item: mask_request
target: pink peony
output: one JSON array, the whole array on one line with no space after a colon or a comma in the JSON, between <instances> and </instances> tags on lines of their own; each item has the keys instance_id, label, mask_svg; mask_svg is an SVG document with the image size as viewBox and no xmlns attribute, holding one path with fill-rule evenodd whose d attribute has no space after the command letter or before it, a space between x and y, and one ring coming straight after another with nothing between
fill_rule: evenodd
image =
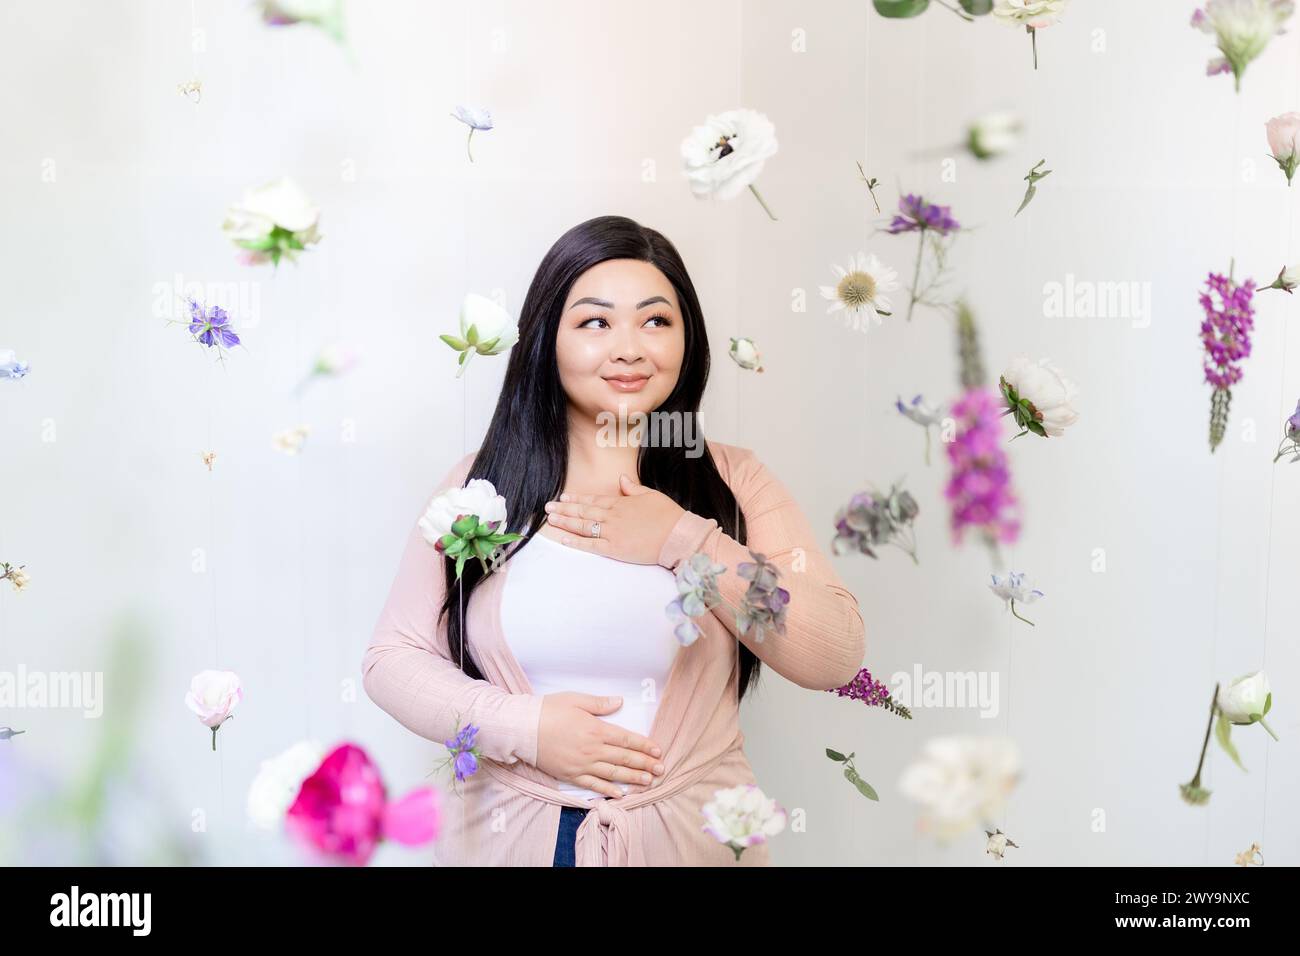
<instances>
[{"instance_id":1,"label":"pink peony","mask_svg":"<svg viewBox=\"0 0 1300 956\"><path fill-rule=\"evenodd\" d=\"M417 788L398 801L388 803L384 785L377 769L365 751L353 744L344 743L328 754L314 773L305 780L286 817L286 829L325 862L365 866L382 840L390 838L406 845L419 845L435 839L439 829L440 815L436 791L428 787Z\"/></svg>"}]
</instances>

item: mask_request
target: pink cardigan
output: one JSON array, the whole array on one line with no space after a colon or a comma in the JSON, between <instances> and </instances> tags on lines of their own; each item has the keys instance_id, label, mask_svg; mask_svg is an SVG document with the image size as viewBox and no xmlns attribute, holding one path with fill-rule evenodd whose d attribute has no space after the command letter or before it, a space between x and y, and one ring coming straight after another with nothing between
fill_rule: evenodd
<instances>
[{"instance_id":1,"label":"pink cardigan","mask_svg":"<svg viewBox=\"0 0 1300 956\"><path fill-rule=\"evenodd\" d=\"M737 638L757 654L766 667L805 688L823 690L847 684L858 672L864 655L864 626L855 597L845 588L791 494L748 449L709 441L707 445L746 518L748 546L781 567L780 584L790 592L784 636L768 631L762 644L737 634L733 612L721 605L698 621L703 633L692 645L678 649L649 735L663 750L665 773L649 785L633 785L622 798L598 801L576 831L577 865L737 865L732 851L702 831L701 807L720 789L756 782L739 730ZM552 865L561 806L587 806L555 787L557 780L535 767L542 697L535 695L502 634L499 612L501 591L512 563L506 561L476 589L466 610L472 656L487 680L472 680L450 660L445 626L434 628L444 592L443 559L413 526L392 587L363 660L364 689L372 700L410 730L438 744L455 735L458 722L480 727L481 769L459 785L460 795L444 794L444 821L435 851L440 865ZM661 547L659 564L672 571L698 551L729 568L719 579L721 593L732 606L740 606L748 583L734 572L738 563L751 560L747 547L724 534L715 520L686 512ZM464 484L476 453L464 457L434 491ZM738 865L770 865L769 850L761 845L744 851Z\"/></svg>"}]
</instances>

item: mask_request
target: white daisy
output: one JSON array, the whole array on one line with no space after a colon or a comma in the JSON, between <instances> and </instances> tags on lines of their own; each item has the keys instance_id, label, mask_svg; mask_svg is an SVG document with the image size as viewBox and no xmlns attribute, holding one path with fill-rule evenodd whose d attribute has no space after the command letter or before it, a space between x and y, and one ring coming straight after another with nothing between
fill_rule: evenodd
<instances>
[{"instance_id":1,"label":"white daisy","mask_svg":"<svg viewBox=\"0 0 1300 956\"><path fill-rule=\"evenodd\" d=\"M820 291L823 298L829 301L828 314L845 311L845 326L851 325L856 330L866 331L871 321L880 324L880 316L892 314L892 303L887 294L898 289L897 272L880 261L875 255L861 252L850 258L847 270L834 263L831 268L837 280L837 286L821 286Z\"/></svg>"}]
</instances>

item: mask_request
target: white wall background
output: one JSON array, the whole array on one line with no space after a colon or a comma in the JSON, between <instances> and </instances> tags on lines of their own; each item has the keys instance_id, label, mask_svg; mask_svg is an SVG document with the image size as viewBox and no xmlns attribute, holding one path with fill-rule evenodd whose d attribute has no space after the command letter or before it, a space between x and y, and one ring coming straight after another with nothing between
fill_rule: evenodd
<instances>
[{"instance_id":1,"label":"white wall background","mask_svg":"<svg viewBox=\"0 0 1300 956\"><path fill-rule=\"evenodd\" d=\"M978 834L941 849L919 837L896 779L926 737L942 733L1009 734L1021 747L1027 771L1000 824L1022 847L1007 864L1223 864L1257 840L1270 864L1300 862L1296 581L1300 574L1300 468L1269 465L1281 423L1300 395L1300 338L1295 300L1263 292L1244 383L1234 390L1230 435L1213 457L1206 446L1209 389L1201 381L1196 293L1207 271L1236 267L1264 284L1300 253L1293 192L1265 154L1264 120L1300 105L1300 29L1278 40L1249 69L1239 97L1228 78L1203 76L1210 40L1186 25L1194 4L1077 0L1063 23L1041 33L1036 74L1025 34L934 9L915 21L886 22L860 1L351 3L352 59L314 30L263 28L244 2L0 2L0 276L0 343L33 364L28 380L0 384L0 560L26 564L34 583L21 595L0 586L0 670L92 670L105 667L114 622L129 612L151 640L134 748L149 781L108 839L118 854L170 827L198 860L221 863L291 860L284 848L247 830L242 801L259 761L302 737L363 742L399 791L420 782L442 750L405 733L360 692L359 663L412 520L446 467L477 445L495 404L504 363L478 359L462 381L441 342L464 292L501 290L517 309L539 258L562 230L595 214L624 213L665 232L681 249L704 302L715 358L705 415L712 438L753 448L794 491L828 546L834 511L860 484L905 477L921 504L918 569L900 554L838 561L865 614L872 672L982 670L999 675L999 713L920 708L911 722L792 686L770 671L743 713L748 752L766 792L807 813L808 828L773 843L778 864L991 864ZM1066 439L1009 446L1026 532L1007 556L1046 590L1029 628L1009 618L987 590L987 554L949 545L942 450L924 467L920 433L891 410L895 395L955 396L957 372L950 320L930 310L861 335L824 316L815 290L850 253L864 247L910 275L914 241L883 235L853 163L879 177L887 214L901 188L945 201L973 232L955 246L958 283L978 314L991 375L1017 350L1054 357L1083 385L1082 420ZM706 114L738 106L766 111L782 145L758 183L780 221L770 223L750 196L715 205L694 200L679 175L678 143ZM276 274L237 266L218 229L226 206L250 186L287 173L324 207L322 245ZM1176 793L1194 770L1212 684L1264 666L1272 678L1279 744L1243 727L1235 735L1249 774L1210 752L1208 808L1187 808ZM95 723L66 710L0 712L26 735L0 744L9 791L44 775L55 789L84 770L98 741ZM183 281L244 283L246 346L221 367L154 314L155 285ZM1150 282L1153 320L1045 317L1043 284L1085 280ZM991 166L958 157L956 182L942 182L938 154L979 112L1015 108L1029 124L1024 148ZM206 666L237 670L248 694L214 753L181 701L191 674ZM349 378L290 394L320 347L335 340L356 346L364 362ZM491 107L499 128L476 135L473 167L450 109L458 101ZM863 801L822 754L851 748L882 801ZM723 354L732 334L757 339L769 370L743 374ZM1053 172L1026 213L1013 219L1027 169L1044 156ZM299 459L272 450L270 435L302 421L314 428ZM77 859L71 846L33 850L11 818L10 846L55 863ZM378 862L419 862L428 854L384 849ZM204 86L197 106L176 90L196 74ZM791 311L793 289L808 291L808 312ZM109 712L127 705L108 674ZM1106 573L1091 571L1094 549L1105 548ZM193 549L206 551L206 573L192 572Z\"/></svg>"}]
</instances>

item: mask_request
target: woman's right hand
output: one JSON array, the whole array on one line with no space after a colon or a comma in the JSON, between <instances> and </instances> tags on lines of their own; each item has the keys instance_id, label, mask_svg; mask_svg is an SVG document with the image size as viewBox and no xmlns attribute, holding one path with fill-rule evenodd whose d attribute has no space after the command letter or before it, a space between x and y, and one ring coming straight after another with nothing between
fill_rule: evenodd
<instances>
[{"instance_id":1,"label":"woman's right hand","mask_svg":"<svg viewBox=\"0 0 1300 956\"><path fill-rule=\"evenodd\" d=\"M552 776L615 798L625 795L616 783L649 785L653 776L663 774L662 749L647 738L600 719L597 715L613 713L622 707L622 697L605 697L574 692L544 695L539 729L537 767Z\"/></svg>"}]
</instances>

